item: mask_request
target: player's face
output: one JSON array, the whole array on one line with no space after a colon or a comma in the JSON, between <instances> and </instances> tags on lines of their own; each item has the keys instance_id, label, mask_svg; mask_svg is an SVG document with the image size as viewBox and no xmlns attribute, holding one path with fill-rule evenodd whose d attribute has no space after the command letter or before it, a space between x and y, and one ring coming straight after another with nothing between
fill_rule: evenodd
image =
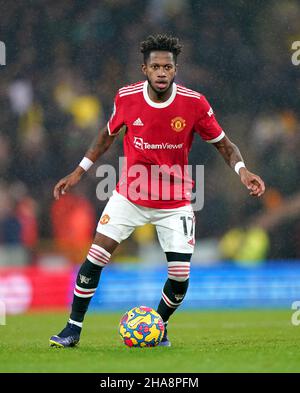
<instances>
[{"instance_id":1,"label":"player's face","mask_svg":"<svg viewBox=\"0 0 300 393\"><path fill-rule=\"evenodd\" d=\"M176 73L176 65L172 53L167 51L152 51L146 64L142 64L142 71L146 76L150 85L155 92L159 95L166 92L170 87L174 80Z\"/></svg>"}]
</instances>

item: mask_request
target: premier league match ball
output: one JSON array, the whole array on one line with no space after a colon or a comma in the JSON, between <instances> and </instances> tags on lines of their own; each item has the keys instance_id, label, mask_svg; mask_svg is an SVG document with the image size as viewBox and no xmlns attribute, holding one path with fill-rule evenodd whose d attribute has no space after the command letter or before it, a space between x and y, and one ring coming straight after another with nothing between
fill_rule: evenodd
<instances>
[{"instance_id":1,"label":"premier league match ball","mask_svg":"<svg viewBox=\"0 0 300 393\"><path fill-rule=\"evenodd\" d=\"M129 347L154 347L158 345L162 339L164 334L164 326L162 318L154 309L144 306L140 306L131 309L131 310L125 313L121 319L119 326L119 333L125 345Z\"/></svg>"}]
</instances>

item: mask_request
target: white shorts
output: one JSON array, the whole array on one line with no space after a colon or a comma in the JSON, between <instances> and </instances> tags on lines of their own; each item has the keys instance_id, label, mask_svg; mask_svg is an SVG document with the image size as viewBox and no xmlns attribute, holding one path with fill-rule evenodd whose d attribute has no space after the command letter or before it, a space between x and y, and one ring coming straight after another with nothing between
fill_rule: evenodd
<instances>
[{"instance_id":1,"label":"white shorts","mask_svg":"<svg viewBox=\"0 0 300 393\"><path fill-rule=\"evenodd\" d=\"M164 252L193 253L195 241L195 217L191 205L189 205L173 209L164 209L150 208L137 205L131 202L126 198L114 190L102 214L97 227L97 232L102 234L111 238L119 243L129 237L136 227L141 226L148 223L152 223L156 228L159 241Z\"/></svg>"}]
</instances>

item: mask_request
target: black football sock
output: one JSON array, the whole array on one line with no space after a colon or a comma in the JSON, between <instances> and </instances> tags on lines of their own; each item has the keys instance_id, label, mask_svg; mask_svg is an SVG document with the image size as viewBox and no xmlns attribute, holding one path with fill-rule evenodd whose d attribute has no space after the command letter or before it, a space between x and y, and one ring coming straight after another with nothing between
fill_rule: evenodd
<instances>
[{"instance_id":1,"label":"black football sock","mask_svg":"<svg viewBox=\"0 0 300 393\"><path fill-rule=\"evenodd\" d=\"M189 283L189 279L183 281L179 281L173 280L168 278L163 288L162 297L157 310L164 322L167 322L169 318L176 310L182 302L184 298L188 288Z\"/></svg>"},{"instance_id":2,"label":"black football sock","mask_svg":"<svg viewBox=\"0 0 300 393\"><path fill-rule=\"evenodd\" d=\"M68 322L66 327L57 335L62 338L67 337L75 333L76 335L76 333L80 335L81 331L81 327L78 326L72 323L72 324Z\"/></svg>"},{"instance_id":3,"label":"black football sock","mask_svg":"<svg viewBox=\"0 0 300 393\"><path fill-rule=\"evenodd\" d=\"M97 288L103 267L97 265L91 262L87 259L82 265L78 273L76 281L76 285L74 290L74 294L72 306L72 310L70 316L70 321L75 321L81 323L84 319L85 314L87 311L88 307L93 295Z\"/></svg>"}]
</instances>

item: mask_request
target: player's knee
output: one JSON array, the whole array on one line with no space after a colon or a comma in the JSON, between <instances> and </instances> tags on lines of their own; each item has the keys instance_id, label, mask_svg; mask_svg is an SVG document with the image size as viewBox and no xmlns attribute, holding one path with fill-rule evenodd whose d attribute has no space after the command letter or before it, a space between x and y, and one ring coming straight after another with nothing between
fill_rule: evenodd
<instances>
[{"instance_id":1,"label":"player's knee","mask_svg":"<svg viewBox=\"0 0 300 393\"><path fill-rule=\"evenodd\" d=\"M171 261L173 262L168 262L168 278L175 281L179 282L183 282L189 279L190 271L190 262L184 261Z\"/></svg>"},{"instance_id":2,"label":"player's knee","mask_svg":"<svg viewBox=\"0 0 300 393\"><path fill-rule=\"evenodd\" d=\"M102 247L96 244L92 244L92 245L88 253L87 258L90 262L96 265L101 267L105 267L110 260L111 256L111 254L106 250Z\"/></svg>"}]
</instances>

